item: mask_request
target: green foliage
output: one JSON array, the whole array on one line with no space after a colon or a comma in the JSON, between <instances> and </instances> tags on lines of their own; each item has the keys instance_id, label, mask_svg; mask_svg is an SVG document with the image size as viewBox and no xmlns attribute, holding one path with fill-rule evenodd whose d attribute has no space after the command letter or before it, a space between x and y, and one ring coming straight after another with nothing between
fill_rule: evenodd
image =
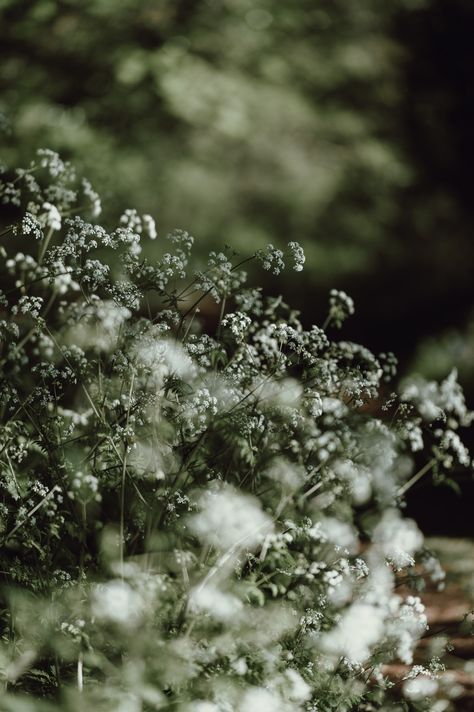
<instances>
[{"instance_id":1,"label":"green foliage","mask_svg":"<svg viewBox=\"0 0 474 712\"><path fill-rule=\"evenodd\" d=\"M6 159L17 163L19 145L25 159L39 143L49 145L81 162L90 176L109 188L108 200L117 217L129 201L143 211L158 213L165 233L177 224L194 229L206 246L222 247L223 237L239 250L276 240L279 246L294 238L304 243L313 272L327 285L334 275L369 269L380 250L397 248L386 244L387 227L396 221L398 192L410 184L412 170L400 144L392 140L393 118L399 99L399 49L389 36L392 19L408 2L386 2L383 13L373 0L361 6L333 1L320 7L307 0L297 3L265 1L256 8L247 0L166 3L146 0L75 2L40 0L34 3L4 3L2 15L4 62L0 76L5 112L9 111L16 142L6 141Z\"/></svg>"}]
</instances>

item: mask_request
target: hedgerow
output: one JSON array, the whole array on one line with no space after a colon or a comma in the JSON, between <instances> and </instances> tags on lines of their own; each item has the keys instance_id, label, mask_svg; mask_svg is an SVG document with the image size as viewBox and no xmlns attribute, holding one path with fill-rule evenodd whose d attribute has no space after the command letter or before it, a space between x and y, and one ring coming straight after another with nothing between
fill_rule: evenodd
<instances>
[{"instance_id":1,"label":"hedgerow","mask_svg":"<svg viewBox=\"0 0 474 712\"><path fill-rule=\"evenodd\" d=\"M247 284L246 263L254 261L277 275L288 261L299 272L306 258L297 242L239 258L230 248L212 254L202 270L189 267L194 238L181 229L161 239L153 219L128 208L112 232L96 223L101 209L99 195L53 152L43 149L27 169L4 170L0 195L6 210L1 245L0 339L1 345L0 521L3 631L0 652L4 710L124 711L255 712L433 709L444 693L437 677L443 663L436 657L427 667L412 664L414 647L428 626L419 594L429 577L441 587L444 574L414 521L403 516L404 494L423 476L451 482L458 467L471 467L470 455L458 432L472 421L454 371L441 385L416 377L395 388L396 358L338 338L339 330L355 306L346 293L332 290L325 324L305 329L293 308ZM406 674L398 682L387 676L385 665L395 659L406 665ZM217 304L217 326L201 318L200 309L207 299Z\"/></svg>"}]
</instances>

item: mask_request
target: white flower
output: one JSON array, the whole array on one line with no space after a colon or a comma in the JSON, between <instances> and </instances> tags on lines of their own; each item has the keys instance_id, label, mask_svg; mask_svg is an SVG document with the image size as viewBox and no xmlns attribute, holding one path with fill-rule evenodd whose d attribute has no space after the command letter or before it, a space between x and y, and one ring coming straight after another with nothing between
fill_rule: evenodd
<instances>
[{"instance_id":1,"label":"white flower","mask_svg":"<svg viewBox=\"0 0 474 712\"><path fill-rule=\"evenodd\" d=\"M474 413L467 410L463 391L460 385L457 381L457 369L453 369L447 378L439 385L440 399L442 406L446 412L451 413L457 416L461 424L467 426L471 423L474 417Z\"/></svg>"},{"instance_id":2,"label":"white flower","mask_svg":"<svg viewBox=\"0 0 474 712\"><path fill-rule=\"evenodd\" d=\"M58 153L50 149L43 148L45 149L38 149L37 154L40 158L40 166L48 169L51 176L55 178L65 173L70 166L67 163L63 162Z\"/></svg>"},{"instance_id":3,"label":"white flower","mask_svg":"<svg viewBox=\"0 0 474 712\"><path fill-rule=\"evenodd\" d=\"M82 317L76 325L70 328L67 335L67 341L85 348L94 347L99 350L108 351L116 344L121 327L131 316L131 311L125 307L118 306L111 300L102 301L98 300L85 307Z\"/></svg>"},{"instance_id":4,"label":"white flower","mask_svg":"<svg viewBox=\"0 0 474 712\"><path fill-rule=\"evenodd\" d=\"M416 421L408 420L402 424L400 434L408 443L412 452L422 451L424 446L423 433L417 419Z\"/></svg>"},{"instance_id":5,"label":"white flower","mask_svg":"<svg viewBox=\"0 0 474 712\"><path fill-rule=\"evenodd\" d=\"M293 241L288 243L288 246L292 254L293 259L294 263L293 269L298 272L302 271L306 258L302 247L298 243Z\"/></svg>"},{"instance_id":6,"label":"white flower","mask_svg":"<svg viewBox=\"0 0 474 712\"><path fill-rule=\"evenodd\" d=\"M366 467L357 465L351 460L342 460L334 463L334 471L336 475L348 483L354 503L358 505L366 503L370 498L372 494L372 485L371 487L372 478L370 470Z\"/></svg>"},{"instance_id":7,"label":"white flower","mask_svg":"<svg viewBox=\"0 0 474 712\"><path fill-rule=\"evenodd\" d=\"M344 656L352 663L361 664L370 657L372 649L381 638L384 631L384 612L380 607L358 602L353 604L343 615L339 624L322 638L322 644L325 651L338 656Z\"/></svg>"},{"instance_id":8,"label":"white flower","mask_svg":"<svg viewBox=\"0 0 474 712\"><path fill-rule=\"evenodd\" d=\"M290 668L285 671L286 684L285 689L288 699L297 703L302 703L308 700L311 696L311 688L297 671L291 668Z\"/></svg>"},{"instance_id":9,"label":"white flower","mask_svg":"<svg viewBox=\"0 0 474 712\"><path fill-rule=\"evenodd\" d=\"M291 406L297 407L301 398L303 391L301 384L295 379L291 378L286 378L278 382L274 380L262 379L262 384L258 389L258 395L263 400L271 402L275 405L280 407Z\"/></svg>"},{"instance_id":10,"label":"white flower","mask_svg":"<svg viewBox=\"0 0 474 712\"><path fill-rule=\"evenodd\" d=\"M19 298L18 304L12 307L12 313L15 314L31 314L32 317L36 318L38 317L43 304L43 297L26 296L26 295Z\"/></svg>"},{"instance_id":11,"label":"white flower","mask_svg":"<svg viewBox=\"0 0 474 712\"><path fill-rule=\"evenodd\" d=\"M357 547L357 539L355 531L353 527L347 523L331 517L327 517L322 522L322 527L327 539L338 547L351 550L353 553Z\"/></svg>"},{"instance_id":12,"label":"white flower","mask_svg":"<svg viewBox=\"0 0 474 712\"><path fill-rule=\"evenodd\" d=\"M230 313L225 316L222 321L222 325L227 327L236 339L240 341L244 339L245 334L251 325L252 322L249 316L240 312Z\"/></svg>"},{"instance_id":13,"label":"white flower","mask_svg":"<svg viewBox=\"0 0 474 712\"><path fill-rule=\"evenodd\" d=\"M141 366L152 370L155 376L159 376L158 380L167 375L172 374L183 379L191 379L196 373L196 369L190 356L179 343L168 338L163 337L161 328L156 328L156 330L146 334L140 338L134 348L134 354L137 364Z\"/></svg>"},{"instance_id":14,"label":"white flower","mask_svg":"<svg viewBox=\"0 0 474 712\"><path fill-rule=\"evenodd\" d=\"M261 687L252 687L245 692L238 707L238 712L290 712L288 708L279 695Z\"/></svg>"},{"instance_id":15,"label":"white flower","mask_svg":"<svg viewBox=\"0 0 474 712\"><path fill-rule=\"evenodd\" d=\"M214 491L206 492L200 499L201 511L190 520L190 526L196 535L219 549L242 548L254 548L272 529L272 521L261 509L259 501L254 497L239 493L230 486L226 485Z\"/></svg>"},{"instance_id":16,"label":"white flower","mask_svg":"<svg viewBox=\"0 0 474 712\"><path fill-rule=\"evenodd\" d=\"M248 671L248 666L247 662L244 657L240 657L232 662L231 665L234 671L239 675L245 675Z\"/></svg>"},{"instance_id":17,"label":"white flower","mask_svg":"<svg viewBox=\"0 0 474 712\"><path fill-rule=\"evenodd\" d=\"M373 550L368 552L368 567L369 571L364 583L364 601L376 605L383 606L387 609L390 608L393 598L394 576L393 570L385 564L385 560L380 558L380 553Z\"/></svg>"},{"instance_id":18,"label":"white flower","mask_svg":"<svg viewBox=\"0 0 474 712\"><path fill-rule=\"evenodd\" d=\"M44 237L41 228L41 224L38 220L36 216L31 213L26 212L22 219L21 224L21 231L24 236L33 236L36 240L40 240Z\"/></svg>"},{"instance_id":19,"label":"white flower","mask_svg":"<svg viewBox=\"0 0 474 712\"><path fill-rule=\"evenodd\" d=\"M170 454L172 449L161 442L158 447L144 442L138 442L130 457L130 463L139 476L154 481L165 480L165 471L169 466L168 460L172 461Z\"/></svg>"},{"instance_id":20,"label":"white flower","mask_svg":"<svg viewBox=\"0 0 474 712\"><path fill-rule=\"evenodd\" d=\"M276 276L284 269L285 265L283 258L283 252L275 247L271 244L268 244L265 250L259 250L256 255L265 270L272 271Z\"/></svg>"},{"instance_id":21,"label":"white flower","mask_svg":"<svg viewBox=\"0 0 474 712\"><path fill-rule=\"evenodd\" d=\"M373 534L373 542L387 560L393 564L397 570L414 564L413 554L420 549L423 543L423 535L414 521L410 519L402 519L397 509L390 509L385 511L382 518L375 528Z\"/></svg>"},{"instance_id":22,"label":"white flower","mask_svg":"<svg viewBox=\"0 0 474 712\"><path fill-rule=\"evenodd\" d=\"M303 467L290 462L282 458L279 458L272 462L269 468L265 471L265 475L274 481L279 483L283 488L289 491L294 491L298 489L303 485L305 477L305 471Z\"/></svg>"},{"instance_id":23,"label":"white flower","mask_svg":"<svg viewBox=\"0 0 474 712\"><path fill-rule=\"evenodd\" d=\"M467 409L463 392L457 380L457 370L453 369L449 376L440 384L433 381L427 381L420 376L412 378L405 383L401 395L402 400L414 403L422 417L429 422L442 418L446 414L454 416L462 425L469 425L472 421L474 414Z\"/></svg>"},{"instance_id":24,"label":"white flower","mask_svg":"<svg viewBox=\"0 0 474 712\"><path fill-rule=\"evenodd\" d=\"M445 467L448 468L452 467L453 463L453 456L462 466L469 467L471 460L469 451L462 441L457 433L450 429L447 429L443 434L440 442L441 450L439 454L439 457Z\"/></svg>"},{"instance_id":25,"label":"white flower","mask_svg":"<svg viewBox=\"0 0 474 712\"><path fill-rule=\"evenodd\" d=\"M328 318L328 322L339 329L345 320L354 313L354 303L351 297L348 296L344 291L340 290L332 289L330 293L330 306Z\"/></svg>"},{"instance_id":26,"label":"white flower","mask_svg":"<svg viewBox=\"0 0 474 712\"><path fill-rule=\"evenodd\" d=\"M130 310L124 307L117 306L113 301L106 301L98 306L97 312L97 316L101 323L101 328L106 330L108 332L116 332L131 316Z\"/></svg>"},{"instance_id":27,"label":"white flower","mask_svg":"<svg viewBox=\"0 0 474 712\"><path fill-rule=\"evenodd\" d=\"M243 607L242 601L232 594L226 593L209 583L197 587L191 591L189 602L190 610L194 611L207 613L212 617L221 621L229 621L236 620Z\"/></svg>"},{"instance_id":28,"label":"white flower","mask_svg":"<svg viewBox=\"0 0 474 712\"><path fill-rule=\"evenodd\" d=\"M145 214L142 216L143 228L148 235L151 240L155 240L157 236L156 226L155 221L150 214Z\"/></svg>"},{"instance_id":29,"label":"white flower","mask_svg":"<svg viewBox=\"0 0 474 712\"><path fill-rule=\"evenodd\" d=\"M113 580L105 584L98 585L93 592L92 605L92 611L93 615L102 620L111 622L128 627L133 627L139 623L143 613L143 601L139 593L134 590L125 582L118 580Z\"/></svg>"},{"instance_id":30,"label":"white flower","mask_svg":"<svg viewBox=\"0 0 474 712\"><path fill-rule=\"evenodd\" d=\"M396 649L398 658L405 664L410 665L413 663L413 653L417 642L420 636L427 628L427 618L425 612L425 608L418 597L414 596L408 596L405 601L402 601L399 596L392 596L389 606L391 617L387 624L387 633L388 637L396 641Z\"/></svg>"},{"instance_id":31,"label":"white flower","mask_svg":"<svg viewBox=\"0 0 474 712\"><path fill-rule=\"evenodd\" d=\"M93 189L91 184L87 179L83 178L82 183L84 195L88 198L91 204L92 214L94 218L98 217L102 211L101 201L99 196L97 192Z\"/></svg>"},{"instance_id":32,"label":"white flower","mask_svg":"<svg viewBox=\"0 0 474 712\"><path fill-rule=\"evenodd\" d=\"M52 230L57 231L61 229L61 216L56 206L48 202L44 202L42 206L42 210L45 211L45 214L41 216L41 221L44 226L48 227Z\"/></svg>"},{"instance_id":33,"label":"white flower","mask_svg":"<svg viewBox=\"0 0 474 712\"><path fill-rule=\"evenodd\" d=\"M206 430L209 419L216 415L218 411L218 401L216 396L212 395L207 387L198 388L188 403L186 411L186 419L189 432L194 436Z\"/></svg>"},{"instance_id":34,"label":"white flower","mask_svg":"<svg viewBox=\"0 0 474 712\"><path fill-rule=\"evenodd\" d=\"M137 234L141 234L143 228L142 226L142 222L138 214L136 209L126 209L120 218L120 223L130 230Z\"/></svg>"},{"instance_id":35,"label":"white flower","mask_svg":"<svg viewBox=\"0 0 474 712\"><path fill-rule=\"evenodd\" d=\"M403 686L403 692L405 697L413 701L418 701L435 695L438 689L438 681L427 676L421 675L415 678L407 680Z\"/></svg>"},{"instance_id":36,"label":"white flower","mask_svg":"<svg viewBox=\"0 0 474 712\"><path fill-rule=\"evenodd\" d=\"M323 412L323 404L321 396L318 392L312 389L307 389L304 393L304 401L308 409L309 414L314 418L317 418L321 416Z\"/></svg>"}]
</instances>

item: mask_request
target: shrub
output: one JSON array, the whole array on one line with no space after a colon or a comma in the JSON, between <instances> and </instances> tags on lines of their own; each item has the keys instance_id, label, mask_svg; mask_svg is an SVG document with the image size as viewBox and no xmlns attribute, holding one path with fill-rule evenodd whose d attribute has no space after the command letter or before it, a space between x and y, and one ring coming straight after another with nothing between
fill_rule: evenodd
<instances>
[{"instance_id":1,"label":"shrub","mask_svg":"<svg viewBox=\"0 0 474 712\"><path fill-rule=\"evenodd\" d=\"M442 582L441 568L426 551L416 523L401 516L406 489L430 471L440 481L471 459L457 431L472 421L454 373L441 385L412 379L395 394L386 385L395 375L396 361L392 354L374 355L363 346L334 338L355 305L345 293L332 290L325 326L306 329L284 301L247 286L243 264L253 259L278 275L289 257L298 272L305 261L300 246L290 242L287 255L273 247L240 260L229 250L211 254L204 270L189 270L193 238L181 229L170 234L160 260L145 256L157 232L153 219L128 209L113 232L85 219L100 214L99 195L54 153L43 149L28 168L5 173L0 196L10 212L1 237L1 430L0 440L3 633L0 661L7 710L111 710L254 711L387 709L401 688L386 677L383 665L396 658L408 666L406 676L434 680L439 663L411 669L414 644L427 628L423 605L413 592L399 593L401 580L419 591L426 576ZM207 297L220 306L215 330L200 319L199 308ZM415 689L436 692L437 684L420 684Z\"/></svg>"}]
</instances>

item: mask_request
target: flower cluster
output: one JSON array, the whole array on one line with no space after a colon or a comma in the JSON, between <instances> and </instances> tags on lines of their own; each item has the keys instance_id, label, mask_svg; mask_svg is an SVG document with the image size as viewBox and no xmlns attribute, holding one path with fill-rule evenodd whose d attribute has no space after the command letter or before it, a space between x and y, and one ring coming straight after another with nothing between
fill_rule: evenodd
<instances>
[{"instance_id":1,"label":"flower cluster","mask_svg":"<svg viewBox=\"0 0 474 712\"><path fill-rule=\"evenodd\" d=\"M113 232L89 221L81 208L86 197L92 219L100 213L100 199L87 181L77 181L74 169L50 151L42 151L27 169L16 170L0 189L1 200L10 205L1 240L0 398L2 425L0 432L0 567L7 586L2 594L0 664L7 709L26 709L23 692L51 710L175 710L181 712L360 710L391 709L391 686L383 674L383 664L397 659L410 667L416 642L427 628L423 604L413 592L400 593L399 580L412 581L418 590L425 575L440 583L444 577L415 523L403 517L403 494L431 470L438 480L472 463L460 433L472 420L454 373L440 385L412 379L380 409L385 381L395 375L396 359L390 354L375 355L358 343L331 340L325 326L340 327L355 307L345 292L331 291L327 325L306 328L284 301L247 286L243 263L254 260L276 274L284 268L283 252L272 247L238 262L230 252L211 253L205 270L190 270L193 238L180 230L142 250L157 235L153 219L128 209ZM416 671L403 685L408 701L439 693L434 677ZM206 333L198 311L204 297L215 301L216 333ZM296 243L288 245L297 271L303 267L304 254ZM412 452L422 463L415 473Z\"/></svg>"},{"instance_id":2,"label":"flower cluster","mask_svg":"<svg viewBox=\"0 0 474 712\"><path fill-rule=\"evenodd\" d=\"M354 303L351 297L341 290L332 289L330 293L330 297L329 301L330 307L327 321L327 325L331 324L337 328L341 328L342 324L348 317L354 313Z\"/></svg>"}]
</instances>

